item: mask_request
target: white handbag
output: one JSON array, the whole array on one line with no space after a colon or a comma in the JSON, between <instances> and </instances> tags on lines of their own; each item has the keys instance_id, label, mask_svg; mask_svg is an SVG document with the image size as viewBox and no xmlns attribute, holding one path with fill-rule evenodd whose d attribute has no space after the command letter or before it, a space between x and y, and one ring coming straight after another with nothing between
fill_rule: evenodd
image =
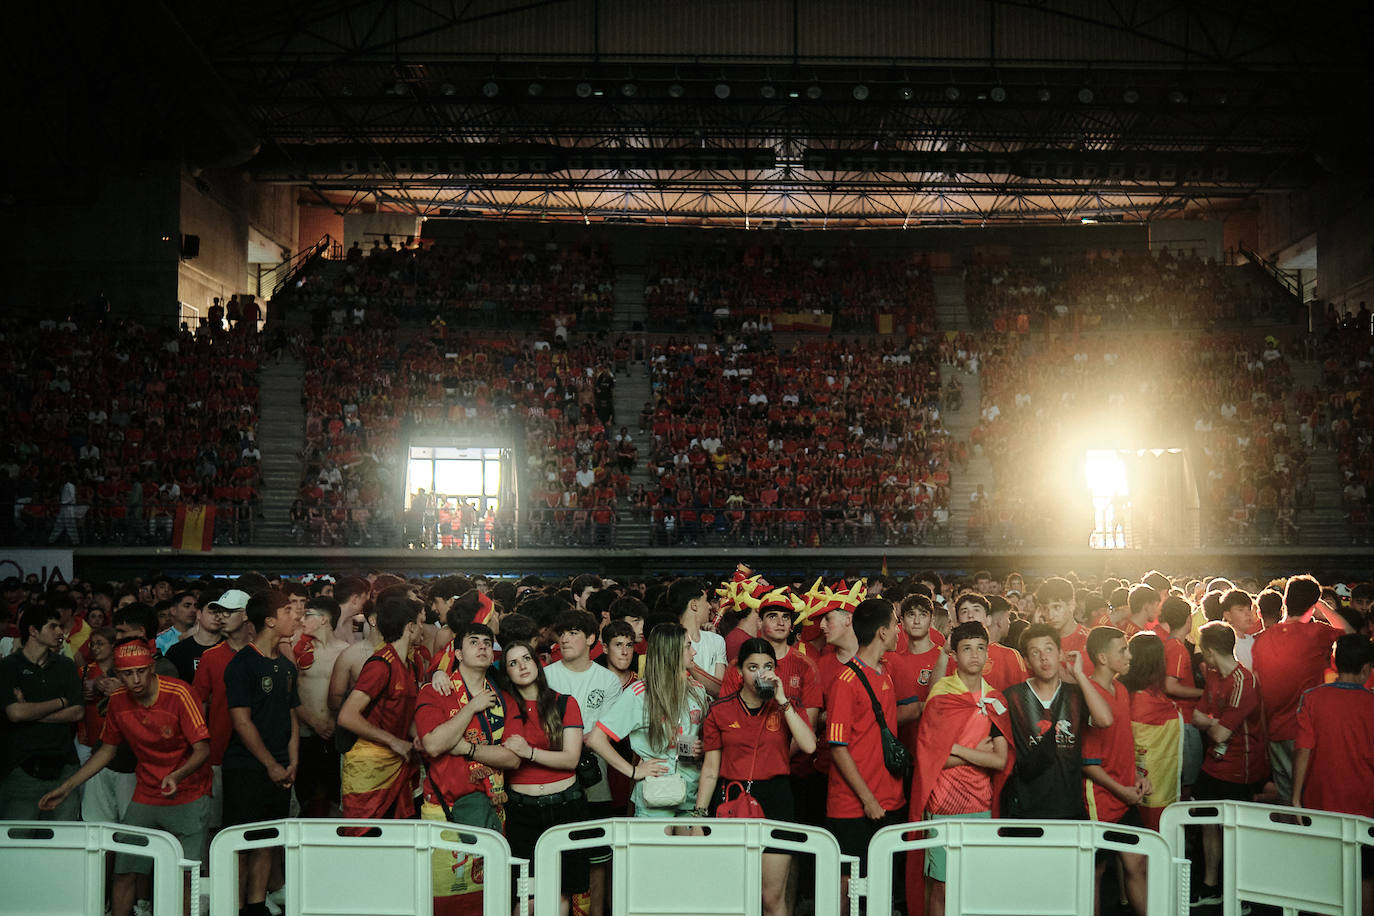
<instances>
[{"instance_id":1,"label":"white handbag","mask_svg":"<svg viewBox=\"0 0 1374 916\"><path fill-rule=\"evenodd\" d=\"M677 756L674 751L669 758L673 769L667 774L645 777L642 783L642 795L644 806L654 808L675 808L685 800L687 787L685 780L677 771Z\"/></svg>"}]
</instances>

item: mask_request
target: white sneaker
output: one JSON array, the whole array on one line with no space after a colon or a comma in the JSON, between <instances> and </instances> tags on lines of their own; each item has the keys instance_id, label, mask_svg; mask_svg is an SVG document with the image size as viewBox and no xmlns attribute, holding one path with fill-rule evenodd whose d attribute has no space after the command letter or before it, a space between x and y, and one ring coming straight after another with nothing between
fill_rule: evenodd
<instances>
[{"instance_id":1,"label":"white sneaker","mask_svg":"<svg viewBox=\"0 0 1374 916\"><path fill-rule=\"evenodd\" d=\"M285 910L285 896L284 887L270 892L266 896L265 901L269 911L274 916L282 916Z\"/></svg>"},{"instance_id":2,"label":"white sneaker","mask_svg":"<svg viewBox=\"0 0 1374 916\"><path fill-rule=\"evenodd\" d=\"M132 910L133 916L151 916L152 912L151 901L144 899L135 901Z\"/></svg>"}]
</instances>

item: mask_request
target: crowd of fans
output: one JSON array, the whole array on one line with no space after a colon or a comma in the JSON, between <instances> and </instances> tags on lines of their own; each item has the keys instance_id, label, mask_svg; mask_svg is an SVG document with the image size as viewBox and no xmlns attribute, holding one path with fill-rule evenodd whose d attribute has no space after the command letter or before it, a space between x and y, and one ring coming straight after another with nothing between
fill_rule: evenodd
<instances>
[{"instance_id":1,"label":"crowd of fans","mask_svg":"<svg viewBox=\"0 0 1374 916\"><path fill-rule=\"evenodd\" d=\"M991 459L996 480L993 494L976 494L970 522L970 541L1014 544L1063 541L1083 544L1093 529L1086 489L1080 502L1067 498L1061 487L1044 485L1075 474L1084 449L1128 443L1141 448L1190 446L1202 496L1201 520L1207 541L1214 543L1293 543L1298 534L1294 513L1312 501L1306 446L1301 430L1289 428L1289 408L1296 405L1286 345L1272 336L1231 334L1190 337L1167 332L1044 336L1033 341L1012 335L988 336L975 345L981 385L981 420L971 435L971 444ZM1127 537L1132 545L1187 543L1180 531L1161 531L1152 506L1140 505L1133 514L1136 530Z\"/></svg>"},{"instance_id":2,"label":"crowd of fans","mask_svg":"<svg viewBox=\"0 0 1374 916\"><path fill-rule=\"evenodd\" d=\"M449 576L423 581L389 575L177 580L166 575L44 588L12 577L3 583L0 693L9 723L0 773L0 820L87 820L167 828L200 860L215 828L290 817L419 818L498 829L524 859L548 826L627 814L675 820L680 831L698 833L705 819L728 816L733 783L746 784L755 815L829 830L861 864L879 827L956 816L1091 820L1158 828L1162 811L1175 801L1234 799L1374 816L1374 647L1368 636L1374 585L1321 583L1306 575L1268 581L1145 574L1139 579L920 574L833 583L771 582L742 566L723 583L667 576L620 583L593 575L557 580ZM609 861L592 852L564 858L562 892L580 912L606 912ZM464 912L484 889L480 867L446 851L435 861L435 912ZM939 852L907 855L899 909L943 913L944 862ZM1145 857L1123 856L1119 870L1096 869L1103 912L1147 911ZM243 866L241 912L259 916L284 894L271 849L258 849ZM1223 895L1220 827L1192 848L1192 905L1218 905ZM799 904L787 853L764 851L762 912L786 916ZM147 860L122 855L113 862L112 916L127 916L148 893ZM906 762L887 751L884 729L906 749ZM238 883L215 881L215 894L234 893Z\"/></svg>"},{"instance_id":3,"label":"crowd of fans","mask_svg":"<svg viewBox=\"0 0 1374 916\"><path fill-rule=\"evenodd\" d=\"M1299 408L1303 416L1300 432L1304 445L1310 448L1319 442L1334 450L1341 474L1343 507L1350 524L1353 542L1367 544L1374 541L1374 416L1369 409L1374 400L1374 339L1371 335L1371 312L1362 302L1360 310L1343 317L1330 313L1320 342L1318 355L1322 363L1322 379L1318 392L1308 392Z\"/></svg>"},{"instance_id":4,"label":"crowd of fans","mask_svg":"<svg viewBox=\"0 0 1374 916\"><path fill-rule=\"evenodd\" d=\"M255 443L258 403L257 372L262 355L261 336L246 322L232 330L150 329L132 321L45 319L35 322L7 320L0 327L0 362L9 381L0 395L0 416L8 433L0 447L0 539L7 543L170 544L178 507L207 505L215 508L214 539L221 544L250 542L258 501L260 451Z\"/></svg>"},{"instance_id":5,"label":"crowd of fans","mask_svg":"<svg viewBox=\"0 0 1374 916\"><path fill-rule=\"evenodd\" d=\"M1156 254L1110 251L1035 255L1023 258L982 253L965 266L965 297L973 326L998 331L1031 331L1070 332L1100 328L1176 328L1203 327L1271 315L1282 301L1278 290L1250 282L1233 269L1185 251L1177 254L1165 249Z\"/></svg>"},{"instance_id":6,"label":"crowd of fans","mask_svg":"<svg viewBox=\"0 0 1374 916\"><path fill-rule=\"evenodd\" d=\"M708 247L678 248L651 258L646 277L645 300L650 326L678 331L731 330L771 330L780 313L819 313L831 322L825 329L841 333L877 331L878 316L891 316L892 326L912 335L933 330L935 298L931 272L922 253L875 252L852 244L841 247L821 248L758 244L733 246L722 244Z\"/></svg>"},{"instance_id":7,"label":"crowd of fans","mask_svg":"<svg viewBox=\"0 0 1374 916\"><path fill-rule=\"evenodd\" d=\"M828 339L780 347L769 341L738 340L725 347L672 339L652 352L653 403L642 418L653 438L646 457L657 484L636 494L635 510L652 521L654 543L747 543L772 545L925 544L947 537L950 472L964 453L945 431L941 414L941 390L936 347L924 339Z\"/></svg>"},{"instance_id":8,"label":"crowd of fans","mask_svg":"<svg viewBox=\"0 0 1374 916\"><path fill-rule=\"evenodd\" d=\"M605 328L613 313L614 269L605 246L533 240L473 233L462 239L394 242L388 237L374 240L368 249L356 242L346 254L343 272L309 279L297 292L316 316L316 325L364 323L379 312L394 318L421 320L438 313L453 324L492 327L525 326Z\"/></svg>"}]
</instances>

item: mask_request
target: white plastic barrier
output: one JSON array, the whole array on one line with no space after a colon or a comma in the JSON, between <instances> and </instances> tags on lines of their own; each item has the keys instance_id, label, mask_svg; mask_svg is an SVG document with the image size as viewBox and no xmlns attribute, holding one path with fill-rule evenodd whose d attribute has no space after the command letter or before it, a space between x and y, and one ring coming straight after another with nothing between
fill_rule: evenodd
<instances>
[{"instance_id":1,"label":"white plastic barrier","mask_svg":"<svg viewBox=\"0 0 1374 916\"><path fill-rule=\"evenodd\" d=\"M387 916L429 916L433 913L432 853L447 850L460 856L481 857L483 872L483 916L510 916L513 908L511 866L518 866L521 904L527 899L528 862L512 857L507 840L499 833L465 825L419 820L290 819L226 828L217 834L209 849L212 878L210 916L238 916L237 854L259 848L284 848L285 861L285 916L312 914Z\"/></svg>"},{"instance_id":2,"label":"white plastic barrier","mask_svg":"<svg viewBox=\"0 0 1374 916\"><path fill-rule=\"evenodd\" d=\"M1162 813L1160 831L1176 856L1184 854L1185 828L1219 824L1223 839L1223 860L1220 874L1224 916L1237 916L1240 901L1281 907L1287 916L1298 913L1349 914L1359 913L1361 896L1361 848L1374 845L1374 819L1313 810L1230 801L1175 802Z\"/></svg>"},{"instance_id":3,"label":"white plastic barrier","mask_svg":"<svg viewBox=\"0 0 1374 916\"><path fill-rule=\"evenodd\" d=\"M762 896L762 853L767 848L815 857L815 916L838 916L841 912L840 885L841 853L833 835L790 823L757 819L676 819L618 818L563 825L546 830L536 844L534 863L535 916L559 916L562 853L599 847L611 847L611 916L701 916L753 914L760 912ZM669 833L672 827L703 827L709 832L704 836L680 836Z\"/></svg>"},{"instance_id":4,"label":"white plastic barrier","mask_svg":"<svg viewBox=\"0 0 1374 916\"><path fill-rule=\"evenodd\" d=\"M955 819L889 826L878 831L869 845L866 890L869 913L890 913L895 855L908 851L942 846L946 851L946 916L989 916L1006 913L1021 916L1075 916L1094 912L1095 862L1097 850L1112 850L1146 856L1148 871L1148 915L1161 916L1187 913L1186 877L1181 882L1185 890L1181 910L1177 908L1179 875L1187 874L1187 862L1174 860L1160 835L1143 829L1084 821L974 820ZM895 867L905 869L905 855L896 859ZM914 830L924 831L924 836L903 837Z\"/></svg>"},{"instance_id":5,"label":"white plastic barrier","mask_svg":"<svg viewBox=\"0 0 1374 916\"><path fill-rule=\"evenodd\" d=\"M36 821L0 823L0 874L4 892L0 894L0 911L35 916L69 916L74 913L97 914L105 912L106 853L125 853L153 860L153 905L159 913L180 914L183 907L183 873L189 870L192 882L192 915L197 916L199 862L186 860L178 839L164 831L106 823Z\"/></svg>"}]
</instances>

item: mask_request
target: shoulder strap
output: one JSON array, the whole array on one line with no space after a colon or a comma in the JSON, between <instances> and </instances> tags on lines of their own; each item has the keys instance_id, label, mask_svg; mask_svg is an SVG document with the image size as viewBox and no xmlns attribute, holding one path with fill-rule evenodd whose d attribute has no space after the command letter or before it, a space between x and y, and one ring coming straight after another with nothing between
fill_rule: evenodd
<instances>
[{"instance_id":1,"label":"shoulder strap","mask_svg":"<svg viewBox=\"0 0 1374 916\"><path fill-rule=\"evenodd\" d=\"M880 726L885 726L885 718L881 706L861 669L851 660L845 664L856 676L866 691L871 701L876 720Z\"/></svg>"}]
</instances>

